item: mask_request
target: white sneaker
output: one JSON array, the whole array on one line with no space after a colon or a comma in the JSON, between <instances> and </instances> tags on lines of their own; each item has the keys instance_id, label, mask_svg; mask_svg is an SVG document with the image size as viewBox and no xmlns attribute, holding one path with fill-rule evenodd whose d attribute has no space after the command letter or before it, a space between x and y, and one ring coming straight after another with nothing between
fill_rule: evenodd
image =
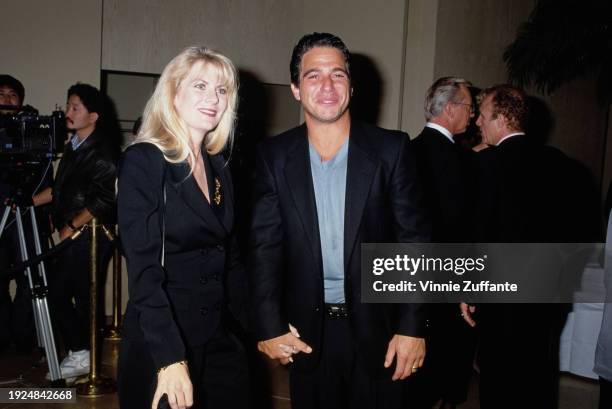
<instances>
[{"instance_id":1,"label":"white sneaker","mask_svg":"<svg viewBox=\"0 0 612 409\"><path fill-rule=\"evenodd\" d=\"M69 351L69 355L61 362L60 366L60 370L62 378L65 379L72 378L89 373L90 369L90 351L85 349L75 352Z\"/></svg>"}]
</instances>

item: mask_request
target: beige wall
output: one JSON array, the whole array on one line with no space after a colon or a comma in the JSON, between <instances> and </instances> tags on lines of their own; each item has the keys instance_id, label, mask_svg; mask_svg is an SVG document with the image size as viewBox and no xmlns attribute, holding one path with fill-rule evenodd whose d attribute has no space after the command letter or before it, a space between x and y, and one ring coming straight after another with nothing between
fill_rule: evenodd
<instances>
[{"instance_id":1,"label":"beige wall","mask_svg":"<svg viewBox=\"0 0 612 409\"><path fill-rule=\"evenodd\" d=\"M505 64L502 59L502 55L506 46L510 44L515 38L518 26L527 19L536 2L535 0L439 0L439 4L436 37L436 58L434 70L434 78L451 75L464 77L472 80L478 86L505 82L507 77Z\"/></svg>"},{"instance_id":2,"label":"beige wall","mask_svg":"<svg viewBox=\"0 0 612 409\"><path fill-rule=\"evenodd\" d=\"M100 76L100 63L102 0L56 0L52 1L36 0L22 0L18 1L3 1L1 6L2 22L0 29L3 57L0 61L0 73L8 73L19 79L26 88L25 102L38 108L41 114L48 115L58 104L63 110L66 100L66 92L69 86L79 81L99 86Z\"/></svg>"},{"instance_id":3,"label":"beige wall","mask_svg":"<svg viewBox=\"0 0 612 409\"><path fill-rule=\"evenodd\" d=\"M423 110L423 103L425 92L434 80L434 67L436 59L436 41L439 0L408 0L407 24L405 48L405 64L403 98L401 110L401 129L408 132L411 137L417 136L423 126L424 121Z\"/></svg>"},{"instance_id":4,"label":"beige wall","mask_svg":"<svg viewBox=\"0 0 612 409\"><path fill-rule=\"evenodd\" d=\"M265 0L261 1L243 0L210 1L188 0L173 2L162 0L136 0L130 1L104 0L104 18L102 60L102 69L154 73L160 73L167 62L186 46L197 44L205 45L217 49L230 57L240 69L249 71L258 77L261 82L280 84L288 83L288 61L291 49L296 38L302 32L301 0Z\"/></svg>"},{"instance_id":5,"label":"beige wall","mask_svg":"<svg viewBox=\"0 0 612 409\"><path fill-rule=\"evenodd\" d=\"M292 48L303 33L317 31L329 31L339 35L353 52L363 54L373 60L384 81L382 89L383 95L379 124L393 128L399 127L399 107L402 93L400 88L403 50L404 0L389 0L382 8L379 3L363 0L316 0L307 2L302 0L268 0L264 1L234 0L225 2L190 0L179 2L105 0L104 5L104 19L102 65L104 69L153 73L158 73L178 51L189 44L206 44L227 54L241 70L247 71L263 82L289 85L288 66Z\"/></svg>"}]
</instances>

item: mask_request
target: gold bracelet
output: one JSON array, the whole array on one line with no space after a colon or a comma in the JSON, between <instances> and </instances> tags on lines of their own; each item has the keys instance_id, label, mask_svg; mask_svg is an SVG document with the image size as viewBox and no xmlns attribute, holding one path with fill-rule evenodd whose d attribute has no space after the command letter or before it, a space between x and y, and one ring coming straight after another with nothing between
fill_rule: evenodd
<instances>
[{"instance_id":1,"label":"gold bracelet","mask_svg":"<svg viewBox=\"0 0 612 409\"><path fill-rule=\"evenodd\" d=\"M188 365L186 360L182 360L182 361L175 362L162 367L157 370L157 373L159 376L160 372L161 372L169 367L169 366L177 364L184 366Z\"/></svg>"}]
</instances>

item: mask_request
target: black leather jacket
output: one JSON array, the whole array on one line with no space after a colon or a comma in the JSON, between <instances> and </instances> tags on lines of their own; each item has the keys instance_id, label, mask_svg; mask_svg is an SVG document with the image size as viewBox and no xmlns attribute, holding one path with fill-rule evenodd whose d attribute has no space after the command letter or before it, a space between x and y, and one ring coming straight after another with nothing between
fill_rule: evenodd
<instances>
[{"instance_id":1,"label":"black leather jacket","mask_svg":"<svg viewBox=\"0 0 612 409\"><path fill-rule=\"evenodd\" d=\"M70 221L81 211L86 208L103 224L115 224L115 191L116 165L118 157L118 150L114 150L109 143L100 132L95 131L74 151L70 143L67 144L62 158L60 162L53 187L53 221L56 228L60 229Z\"/></svg>"}]
</instances>

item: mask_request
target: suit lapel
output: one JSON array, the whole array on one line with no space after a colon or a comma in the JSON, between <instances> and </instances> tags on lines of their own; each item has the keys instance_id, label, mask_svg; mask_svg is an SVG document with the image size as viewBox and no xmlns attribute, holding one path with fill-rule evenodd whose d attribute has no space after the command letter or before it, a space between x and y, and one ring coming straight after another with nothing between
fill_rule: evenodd
<instances>
[{"instance_id":1,"label":"suit lapel","mask_svg":"<svg viewBox=\"0 0 612 409\"><path fill-rule=\"evenodd\" d=\"M193 176L189 176L189 166L184 162L176 164L169 164L169 186L175 190L182 199L186 207L190 208L197 217L199 221L203 223L210 231L224 237L226 232L223 226L216 216L205 198Z\"/></svg>"},{"instance_id":2,"label":"suit lapel","mask_svg":"<svg viewBox=\"0 0 612 409\"><path fill-rule=\"evenodd\" d=\"M299 129L293 149L289 152L284 172L288 188L291 193L293 199L302 223L308 241L313 255L316 259L320 259L320 240L318 226L318 220L312 176L310 165L308 146L308 140L306 134L306 129L303 124Z\"/></svg>"},{"instance_id":3,"label":"suit lapel","mask_svg":"<svg viewBox=\"0 0 612 409\"><path fill-rule=\"evenodd\" d=\"M364 210L369 194L370 189L377 165L371 158L368 153L368 148L364 129L357 123L352 121L349 142L346 189L345 210L344 239L344 258L345 272L354 249L356 240Z\"/></svg>"}]
</instances>

